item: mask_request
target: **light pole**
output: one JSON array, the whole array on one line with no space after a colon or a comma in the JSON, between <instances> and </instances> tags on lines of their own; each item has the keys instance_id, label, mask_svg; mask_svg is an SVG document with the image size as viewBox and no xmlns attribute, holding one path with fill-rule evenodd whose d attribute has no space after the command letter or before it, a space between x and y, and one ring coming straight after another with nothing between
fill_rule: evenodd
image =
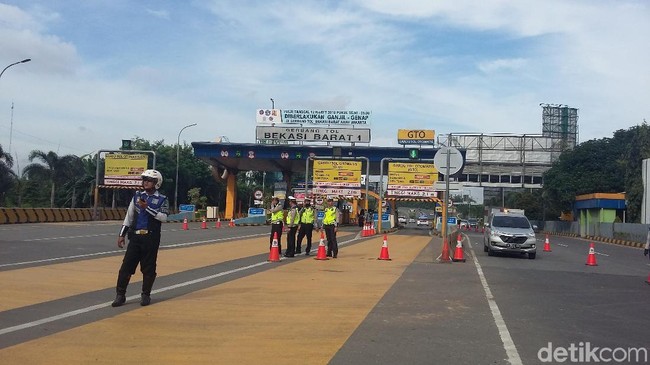
<instances>
[{"instance_id":1,"label":"light pole","mask_svg":"<svg viewBox=\"0 0 650 365\"><path fill-rule=\"evenodd\" d=\"M28 58L29 59L24 59L24 60L13 63L5 67L0 73L0 78L1 78L3 73L10 67L19 64L29 62L32 60Z\"/></svg>"},{"instance_id":2,"label":"light pole","mask_svg":"<svg viewBox=\"0 0 650 365\"><path fill-rule=\"evenodd\" d=\"M178 211L178 205L177 200L178 190L179 168L180 146L180 136L183 131L187 128L192 127L197 125L197 123L193 123L185 126L179 131L177 141L177 146L176 167L175 189L174 198L174 207L175 211Z\"/></svg>"},{"instance_id":3,"label":"light pole","mask_svg":"<svg viewBox=\"0 0 650 365\"><path fill-rule=\"evenodd\" d=\"M270 98L270 100L272 103L272 109L274 109L274 99L272 98Z\"/></svg>"}]
</instances>

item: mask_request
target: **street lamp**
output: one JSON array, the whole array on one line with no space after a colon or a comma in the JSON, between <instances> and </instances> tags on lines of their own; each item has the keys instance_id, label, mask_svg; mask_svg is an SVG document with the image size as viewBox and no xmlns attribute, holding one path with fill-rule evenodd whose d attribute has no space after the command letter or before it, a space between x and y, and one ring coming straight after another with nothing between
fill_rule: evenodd
<instances>
[{"instance_id":1,"label":"street lamp","mask_svg":"<svg viewBox=\"0 0 650 365\"><path fill-rule=\"evenodd\" d=\"M24 59L24 60L13 63L5 67L0 73L0 78L1 78L3 73L10 67L19 64L29 62L32 60L28 58L29 59Z\"/></svg>"},{"instance_id":2,"label":"street lamp","mask_svg":"<svg viewBox=\"0 0 650 365\"><path fill-rule=\"evenodd\" d=\"M270 100L272 103L272 109L276 109L274 107L274 99L272 98L270 98Z\"/></svg>"},{"instance_id":3,"label":"street lamp","mask_svg":"<svg viewBox=\"0 0 650 365\"><path fill-rule=\"evenodd\" d=\"M193 123L185 126L179 131L177 141L177 146L176 167L175 189L174 198L174 209L178 210L178 205L177 200L178 190L179 168L180 146L180 136L183 131L187 128L192 127L197 125L197 123Z\"/></svg>"}]
</instances>

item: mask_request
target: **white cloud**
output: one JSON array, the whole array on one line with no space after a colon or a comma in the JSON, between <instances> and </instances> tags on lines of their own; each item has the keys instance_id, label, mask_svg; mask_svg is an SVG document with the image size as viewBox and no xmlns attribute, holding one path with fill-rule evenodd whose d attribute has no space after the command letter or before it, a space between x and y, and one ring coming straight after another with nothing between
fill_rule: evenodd
<instances>
[{"instance_id":1,"label":"white cloud","mask_svg":"<svg viewBox=\"0 0 650 365\"><path fill-rule=\"evenodd\" d=\"M170 20L170 15L169 11L165 10L158 10L148 9L148 8L144 10L149 14L155 17L166 20Z\"/></svg>"},{"instance_id":2,"label":"white cloud","mask_svg":"<svg viewBox=\"0 0 650 365\"><path fill-rule=\"evenodd\" d=\"M6 64L29 56L33 61L4 74L0 89L0 144L6 144L4 131L8 130L8 104L16 102L14 130L42 138L38 140L16 133L13 141L24 143L25 156L35 145L69 154L119 146L120 139L135 136L175 143L179 129L190 123L200 124L183 132L184 141L210 141L223 134L234 142L254 142L254 109L271 106L270 97L278 108L352 109L373 111L373 145L395 145L398 128L432 128L439 133L480 132L539 133L541 129L541 102L560 103L580 108L580 140L605 137L648 118L649 76L647 65L650 50L644 37L650 33L648 5L635 1L500 1L477 4L473 1L360 1L353 2L272 1L260 6L257 1L202 1L206 8L130 9L127 3L111 5L112 14L139 16L147 23L152 43L133 43L134 39L114 39L63 10L0 5L0 61ZM93 43L85 44L58 31L59 23L80 27L74 32L87 32ZM102 41L108 43L112 52L104 52ZM161 46L174 42L173 52ZM117 28L121 17L114 15ZM129 56L137 62L122 61Z\"/></svg>"}]
</instances>

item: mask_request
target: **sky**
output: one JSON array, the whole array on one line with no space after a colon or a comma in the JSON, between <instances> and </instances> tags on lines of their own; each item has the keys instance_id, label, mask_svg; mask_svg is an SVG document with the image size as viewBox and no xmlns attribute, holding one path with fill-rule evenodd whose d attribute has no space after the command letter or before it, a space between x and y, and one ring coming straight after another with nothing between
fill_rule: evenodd
<instances>
[{"instance_id":1,"label":"sky","mask_svg":"<svg viewBox=\"0 0 650 365\"><path fill-rule=\"evenodd\" d=\"M235 143L255 143L255 111L261 108L371 111L372 146L397 146L397 129L433 129L437 135L452 133L490 133L541 134L542 103L563 104L578 109L579 142L613 136L614 131L638 125L650 116L650 2L643 0L496 0L492 1L370 0L271 0L265 1L231 0L0 0L0 68L29 57L31 61L8 68L0 79L0 145L14 156L19 169L26 165L30 150L79 155L120 148L122 139L140 138L168 143L213 142L223 136ZM183 126L198 123L180 133Z\"/></svg>"}]
</instances>

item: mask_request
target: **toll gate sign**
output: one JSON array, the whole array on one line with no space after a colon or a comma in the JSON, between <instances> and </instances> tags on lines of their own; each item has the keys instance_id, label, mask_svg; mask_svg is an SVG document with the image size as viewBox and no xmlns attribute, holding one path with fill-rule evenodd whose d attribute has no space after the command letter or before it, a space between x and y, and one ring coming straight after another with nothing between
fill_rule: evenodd
<instances>
[{"instance_id":1,"label":"toll gate sign","mask_svg":"<svg viewBox=\"0 0 650 365\"><path fill-rule=\"evenodd\" d=\"M436 197L434 184L438 179L438 172L434 165L430 163L391 162L389 162L388 177L387 195L394 197Z\"/></svg>"},{"instance_id":2,"label":"toll gate sign","mask_svg":"<svg viewBox=\"0 0 650 365\"><path fill-rule=\"evenodd\" d=\"M398 129L398 143L403 145L422 144L426 144L433 145L435 142L435 130L412 130Z\"/></svg>"},{"instance_id":3,"label":"toll gate sign","mask_svg":"<svg viewBox=\"0 0 650 365\"><path fill-rule=\"evenodd\" d=\"M315 160L313 170L313 195L341 196L348 196L361 197L361 162L357 161L331 160Z\"/></svg>"},{"instance_id":4,"label":"toll gate sign","mask_svg":"<svg viewBox=\"0 0 650 365\"><path fill-rule=\"evenodd\" d=\"M113 186L142 186L142 178L141 174L147 169L148 158L146 154L132 154L114 153L105 155L104 185Z\"/></svg>"}]
</instances>

